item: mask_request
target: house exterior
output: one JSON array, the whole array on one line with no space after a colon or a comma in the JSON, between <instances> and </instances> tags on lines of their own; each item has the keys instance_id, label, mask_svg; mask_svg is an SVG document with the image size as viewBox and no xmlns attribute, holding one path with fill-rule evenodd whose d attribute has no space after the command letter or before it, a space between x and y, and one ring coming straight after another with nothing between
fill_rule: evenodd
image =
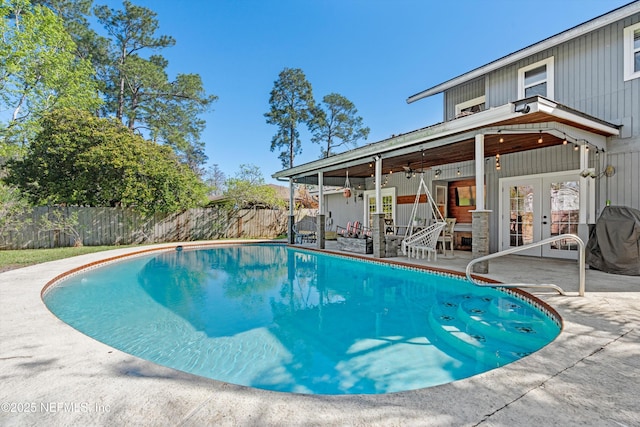
<instances>
[{"instance_id":1,"label":"house exterior","mask_svg":"<svg viewBox=\"0 0 640 427\"><path fill-rule=\"evenodd\" d=\"M374 256L384 256L383 218L393 220L395 225L408 225L422 179L444 217L456 217L456 244L458 248L473 248L474 256L531 243L563 233L577 234L586 241L590 224L594 224L603 208L608 204L640 208L640 1L635 1L601 16L413 95L406 101L412 103L437 94L443 94L443 119L440 123L276 173L274 177L295 183L320 184L320 221L327 229L357 218L374 229ZM577 257L577 246L569 241L561 241L529 250L528 255L570 258ZM325 185L345 185L347 174L352 197L346 198L340 193L322 194ZM423 202L418 207L428 211L428 204Z\"/></svg>"}]
</instances>

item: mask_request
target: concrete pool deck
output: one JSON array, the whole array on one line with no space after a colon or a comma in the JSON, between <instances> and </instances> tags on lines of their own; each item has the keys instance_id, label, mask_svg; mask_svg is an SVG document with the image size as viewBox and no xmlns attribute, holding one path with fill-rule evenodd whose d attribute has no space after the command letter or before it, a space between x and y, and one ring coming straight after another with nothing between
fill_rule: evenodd
<instances>
[{"instance_id":1,"label":"concrete pool deck","mask_svg":"<svg viewBox=\"0 0 640 427\"><path fill-rule=\"evenodd\" d=\"M613 275L587 269L585 297L577 297L578 271L577 262L514 256L509 256L490 261L490 273L483 276L507 282L555 283L570 293L562 297L550 291L531 292L557 310L564 320L564 329L557 339L541 350L516 362L474 377L431 388L384 395L350 395L340 396L287 394L232 385L195 376L157 365L119 351L85 336L52 315L41 300L40 292L51 279L71 269L109 257L135 252L142 248L127 248L41 264L0 274L0 425L240 425L373 425L496 426L591 425L640 426L640 277ZM415 263L464 272L471 253L457 251L454 256L439 256L437 261Z\"/></svg>"}]
</instances>

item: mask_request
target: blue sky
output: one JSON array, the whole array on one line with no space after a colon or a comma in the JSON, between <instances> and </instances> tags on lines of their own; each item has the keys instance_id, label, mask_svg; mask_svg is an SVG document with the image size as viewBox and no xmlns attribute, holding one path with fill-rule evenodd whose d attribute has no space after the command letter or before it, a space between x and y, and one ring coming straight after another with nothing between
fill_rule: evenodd
<instances>
[{"instance_id":1,"label":"blue sky","mask_svg":"<svg viewBox=\"0 0 640 427\"><path fill-rule=\"evenodd\" d=\"M235 175L243 163L259 166L267 182L274 182L270 175L282 168L277 152L270 152L270 142L276 131L276 126L266 124L264 115L269 109L269 94L278 75L285 67L302 69L311 84L317 103L327 94L336 92L351 100L371 131L368 140L360 142L360 146L442 121L442 97L436 96L410 104L405 103L409 96L577 25L630 2L630 0L538 0L532 1L494 0L314 0L131 0L135 4L156 11L160 27L158 33L174 36L176 45L161 52L169 61L170 79L178 73L199 73L207 91L220 97L206 116L207 126L203 136L210 165L216 163L228 177ZM311 143L308 133L301 127L303 153L294 159L296 166L319 158L320 146ZM105 4L121 10L122 2L95 0L94 4Z\"/></svg>"}]
</instances>

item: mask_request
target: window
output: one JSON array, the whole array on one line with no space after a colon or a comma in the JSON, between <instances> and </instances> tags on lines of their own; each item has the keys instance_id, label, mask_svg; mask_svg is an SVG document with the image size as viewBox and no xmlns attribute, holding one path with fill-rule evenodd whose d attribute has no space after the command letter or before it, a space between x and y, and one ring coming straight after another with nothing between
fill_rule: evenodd
<instances>
[{"instance_id":1,"label":"window","mask_svg":"<svg viewBox=\"0 0 640 427\"><path fill-rule=\"evenodd\" d=\"M485 96L483 96L455 105L455 118L461 117L479 112L485 110Z\"/></svg>"},{"instance_id":2,"label":"window","mask_svg":"<svg viewBox=\"0 0 640 427\"><path fill-rule=\"evenodd\" d=\"M624 29L624 79L625 81L637 78L640 78L640 23L639 23Z\"/></svg>"},{"instance_id":3,"label":"window","mask_svg":"<svg viewBox=\"0 0 640 427\"><path fill-rule=\"evenodd\" d=\"M518 95L519 99L535 96L542 96L550 99L554 99L554 59L552 57L545 60L527 66L518 70Z\"/></svg>"}]
</instances>

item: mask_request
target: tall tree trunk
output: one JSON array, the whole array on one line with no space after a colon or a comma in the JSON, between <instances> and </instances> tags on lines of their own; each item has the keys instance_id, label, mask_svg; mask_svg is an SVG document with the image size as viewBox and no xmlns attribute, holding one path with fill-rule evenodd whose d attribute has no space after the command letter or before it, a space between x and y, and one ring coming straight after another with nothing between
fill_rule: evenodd
<instances>
[{"instance_id":1,"label":"tall tree trunk","mask_svg":"<svg viewBox=\"0 0 640 427\"><path fill-rule=\"evenodd\" d=\"M126 56L126 47L124 43L123 43L120 61L120 67L119 74L120 85L118 97L118 105L116 117L121 123L123 119L124 102L125 84L125 77L122 70Z\"/></svg>"},{"instance_id":2,"label":"tall tree trunk","mask_svg":"<svg viewBox=\"0 0 640 427\"><path fill-rule=\"evenodd\" d=\"M295 140L294 142L295 132L294 126L290 127L290 138L289 151L289 155L290 159L289 168L293 168L294 158L294 146Z\"/></svg>"}]
</instances>

